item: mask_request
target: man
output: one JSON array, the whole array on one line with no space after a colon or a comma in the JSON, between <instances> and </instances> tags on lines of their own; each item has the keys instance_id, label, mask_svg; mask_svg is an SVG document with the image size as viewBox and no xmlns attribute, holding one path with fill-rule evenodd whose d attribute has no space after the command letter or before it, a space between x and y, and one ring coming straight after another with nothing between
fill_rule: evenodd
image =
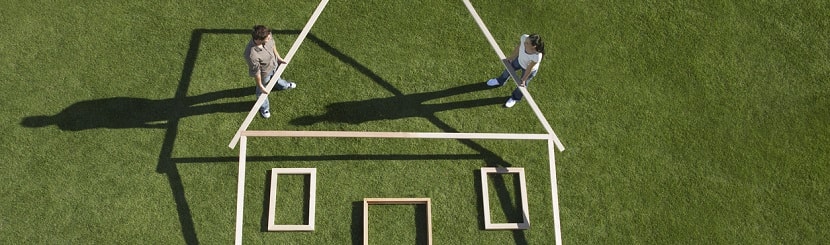
<instances>
[{"instance_id":1,"label":"man","mask_svg":"<svg viewBox=\"0 0 830 245\"><path fill-rule=\"evenodd\" d=\"M261 94L267 94L266 87L273 77L279 64L288 64L278 53L275 47L275 43L272 37L270 29L262 25L257 25L253 27L251 40L247 45L244 55L249 67L249 75L253 77L256 83L256 96L258 99ZM277 90L283 90L296 88L296 84L277 77ZM270 104L266 96L265 101L259 109L261 116L265 118L270 118Z\"/></svg>"}]
</instances>

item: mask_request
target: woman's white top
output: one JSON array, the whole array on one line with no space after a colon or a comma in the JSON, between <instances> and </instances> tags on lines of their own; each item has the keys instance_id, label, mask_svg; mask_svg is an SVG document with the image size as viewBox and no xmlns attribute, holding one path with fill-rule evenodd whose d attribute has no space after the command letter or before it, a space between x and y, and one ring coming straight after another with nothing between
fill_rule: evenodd
<instances>
[{"instance_id":1,"label":"woman's white top","mask_svg":"<svg viewBox=\"0 0 830 245\"><path fill-rule=\"evenodd\" d=\"M531 61L535 62L536 64L531 71L535 71L539 69L539 64L542 58L542 53L538 52L534 54L530 54L526 53L525 44L525 40L530 36L526 34L523 34L520 39L520 43L518 59L519 63L523 69L527 70L528 66L530 65Z\"/></svg>"}]
</instances>

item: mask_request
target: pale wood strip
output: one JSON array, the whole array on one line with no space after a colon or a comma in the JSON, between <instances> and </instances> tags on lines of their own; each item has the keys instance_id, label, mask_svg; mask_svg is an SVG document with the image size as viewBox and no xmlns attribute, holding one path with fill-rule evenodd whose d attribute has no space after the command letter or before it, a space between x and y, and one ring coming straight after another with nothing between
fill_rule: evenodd
<instances>
[{"instance_id":1,"label":"pale wood strip","mask_svg":"<svg viewBox=\"0 0 830 245\"><path fill-rule=\"evenodd\" d=\"M240 148L238 176L237 199L236 217L235 232L235 245L241 245L242 243L243 217L244 199L245 180L246 160L246 153L247 137L241 137L240 142Z\"/></svg>"},{"instance_id":2,"label":"pale wood strip","mask_svg":"<svg viewBox=\"0 0 830 245\"><path fill-rule=\"evenodd\" d=\"M505 139L528 140L548 140L551 136L547 134L521 134L499 133L454 133L438 132L434 133L422 132L374 132L352 131L242 131L241 135L252 137L330 137L353 138L422 138L445 139Z\"/></svg>"}]
</instances>

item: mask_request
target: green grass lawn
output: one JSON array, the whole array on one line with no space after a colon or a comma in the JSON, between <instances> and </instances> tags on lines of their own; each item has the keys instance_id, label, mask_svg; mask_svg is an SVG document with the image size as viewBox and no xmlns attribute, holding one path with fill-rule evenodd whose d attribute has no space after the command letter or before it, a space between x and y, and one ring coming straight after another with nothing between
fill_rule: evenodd
<instances>
[{"instance_id":1,"label":"green grass lawn","mask_svg":"<svg viewBox=\"0 0 830 245\"><path fill-rule=\"evenodd\" d=\"M830 6L825 1L719 2L711 1L612 3L593 1L476 1L472 2L503 50L509 54L521 33L539 33L546 41L547 55L529 90L567 149L556 153L560 211L565 244L827 244L830 230L830 149ZM0 160L0 244L229 244L234 240L239 149L226 148L253 103L253 82L247 75L242 53L254 23L273 27L278 49L285 56L318 3L314 1L83 1L17 1L0 9L0 81L3 85ZM366 197L431 197L434 244L554 244L554 234L547 149L545 141L400 139L248 138L243 239L246 244L359 244L362 240L362 200ZM331 1L282 76L299 84L298 89L271 93L272 119L255 118L249 129L258 130L545 133L525 100L509 110L501 107L513 87L489 89L482 83L500 73L501 64L461 1L362 1ZM314 232L265 232L270 168L317 168L316 222ZM378 244L424 242L423 206L371 206L369 235ZM489 166L523 167L526 172L531 228L523 231L484 231L480 186L488 184L492 217L498 222L514 221L520 212L515 175L491 176L486 184L479 179L479 168ZM307 179L288 175L278 189L290 199L279 199L278 219L301 224L308 213L301 213Z\"/></svg>"}]
</instances>

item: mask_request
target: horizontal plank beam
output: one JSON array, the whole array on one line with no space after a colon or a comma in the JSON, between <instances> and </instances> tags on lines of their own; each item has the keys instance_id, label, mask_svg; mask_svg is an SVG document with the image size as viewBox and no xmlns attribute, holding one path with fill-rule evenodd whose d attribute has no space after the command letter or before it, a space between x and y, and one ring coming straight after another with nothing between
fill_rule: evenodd
<instances>
[{"instance_id":1,"label":"horizontal plank beam","mask_svg":"<svg viewBox=\"0 0 830 245\"><path fill-rule=\"evenodd\" d=\"M421 138L444 139L505 139L528 140L547 140L551 139L551 135L547 134L519 134L497 133L454 133L438 132L434 133L422 132L372 132L350 131L243 131L240 136L255 137L328 137L351 138Z\"/></svg>"},{"instance_id":2,"label":"horizontal plank beam","mask_svg":"<svg viewBox=\"0 0 830 245\"><path fill-rule=\"evenodd\" d=\"M368 204L427 204L430 202L430 198L364 198L364 202Z\"/></svg>"}]
</instances>

